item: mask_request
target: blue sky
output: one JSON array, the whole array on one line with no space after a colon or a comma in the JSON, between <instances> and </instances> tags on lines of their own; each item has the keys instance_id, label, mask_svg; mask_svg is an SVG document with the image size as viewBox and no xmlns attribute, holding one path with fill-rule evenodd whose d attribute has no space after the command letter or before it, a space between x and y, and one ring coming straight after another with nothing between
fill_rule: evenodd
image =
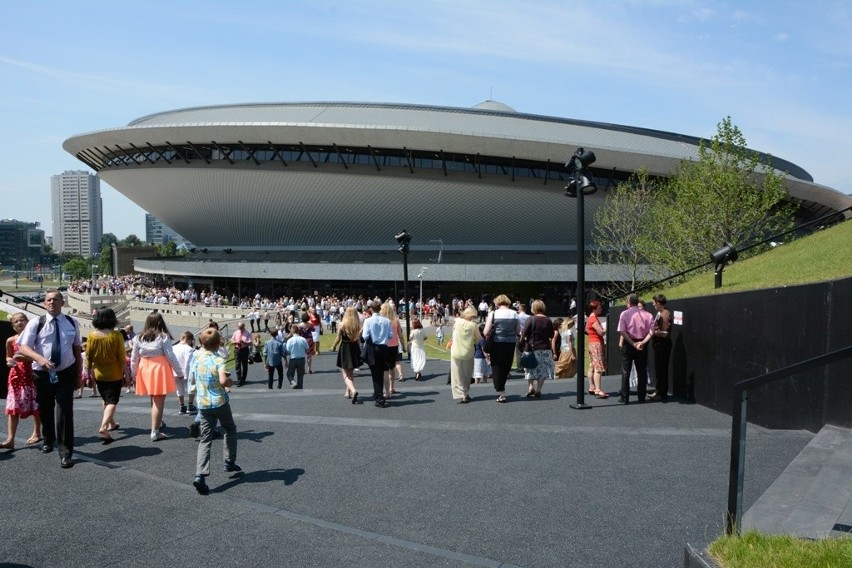
<instances>
[{"instance_id":1,"label":"blue sky","mask_svg":"<svg viewBox=\"0 0 852 568\"><path fill-rule=\"evenodd\" d=\"M248 102L311 101L362 101L415 103L468 107L492 97L522 112L647 127L710 138L722 118L730 114L751 147L791 161L809 170L815 181L852 194L852 3L846 0L705 2L685 0L588 1L487 0L423 1L174 1L17 1L0 1L0 111L2 115L0 197L4 206L0 217L39 222L50 235L50 175L87 167L62 149L63 140L78 133L121 126L150 113L191 106ZM133 232L144 239L144 212L103 182L104 230L122 238Z\"/></svg>"}]
</instances>

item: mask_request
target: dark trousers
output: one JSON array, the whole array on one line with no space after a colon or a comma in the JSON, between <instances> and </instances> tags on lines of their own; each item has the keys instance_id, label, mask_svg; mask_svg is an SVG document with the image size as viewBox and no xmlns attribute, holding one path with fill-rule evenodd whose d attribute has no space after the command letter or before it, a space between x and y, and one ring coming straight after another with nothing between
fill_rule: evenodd
<instances>
[{"instance_id":1,"label":"dark trousers","mask_svg":"<svg viewBox=\"0 0 852 568\"><path fill-rule=\"evenodd\" d=\"M288 363L287 374L288 381L292 384L294 383L295 388L299 389L303 389L303 380L305 372L305 368L306 358L290 358ZM295 378L295 384L294 381L294 376Z\"/></svg>"},{"instance_id":2,"label":"dark trousers","mask_svg":"<svg viewBox=\"0 0 852 568\"><path fill-rule=\"evenodd\" d=\"M669 364L672 348L672 343L671 339L654 341L653 346L653 350L654 368L656 380L656 394L663 398L667 398L669 385Z\"/></svg>"},{"instance_id":3,"label":"dark trousers","mask_svg":"<svg viewBox=\"0 0 852 568\"><path fill-rule=\"evenodd\" d=\"M50 383L48 373L40 371L34 372L36 391L36 400L39 408L42 425L42 434L45 445L53 446L56 441L60 457L72 457L74 445L74 431L73 398L76 387L76 369L73 365L58 373L58 383L54 384Z\"/></svg>"},{"instance_id":4,"label":"dark trousers","mask_svg":"<svg viewBox=\"0 0 852 568\"><path fill-rule=\"evenodd\" d=\"M268 365L268 387L269 389L273 388L273 384L274 374L277 370L278 378L278 389L282 388L283 380L283 363L279 363L278 365Z\"/></svg>"},{"instance_id":5,"label":"dark trousers","mask_svg":"<svg viewBox=\"0 0 852 568\"><path fill-rule=\"evenodd\" d=\"M515 353L515 342L508 343L502 343L494 342L492 352L490 355L493 378L494 388L496 392L501 392L505 390L505 385L512 367L512 364Z\"/></svg>"},{"instance_id":6,"label":"dark trousers","mask_svg":"<svg viewBox=\"0 0 852 568\"><path fill-rule=\"evenodd\" d=\"M244 384L246 380L248 370L249 352L249 347L246 346L235 350L235 364L238 384Z\"/></svg>"},{"instance_id":7,"label":"dark trousers","mask_svg":"<svg viewBox=\"0 0 852 568\"><path fill-rule=\"evenodd\" d=\"M637 395L640 402L644 401L646 397L647 382L648 378L647 367L647 347L640 350L635 348L626 341L622 349L622 366L621 397L625 400L629 400L629 382L632 366L635 364L638 379L637 390Z\"/></svg>"},{"instance_id":8,"label":"dark trousers","mask_svg":"<svg viewBox=\"0 0 852 568\"><path fill-rule=\"evenodd\" d=\"M370 366L374 392L374 398L376 401L384 399L384 380L387 371L395 365L395 354L392 359L392 353L386 345L381 345L375 344L373 346L375 354L374 364Z\"/></svg>"}]
</instances>

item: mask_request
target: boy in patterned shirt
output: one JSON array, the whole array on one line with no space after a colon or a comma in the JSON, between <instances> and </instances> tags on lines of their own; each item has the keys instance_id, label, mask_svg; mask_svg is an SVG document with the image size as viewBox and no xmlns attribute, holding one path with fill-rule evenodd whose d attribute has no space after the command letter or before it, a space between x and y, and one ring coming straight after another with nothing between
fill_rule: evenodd
<instances>
[{"instance_id":1,"label":"boy in patterned shirt","mask_svg":"<svg viewBox=\"0 0 852 568\"><path fill-rule=\"evenodd\" d=\"M196 352L191 365L190 376L190 383L196 386L196 403L201 417L200 424L201 437L197 452L196 475L193 484L199 494L206 495L210 492L205 480L209 473L209 466L214 428L219 420L225 430L224 443L224 472L238 472L243 470L236 464L237 445L236 426L233 419L226 388L231 387L232 382L225 369L224 359L215 353L221 343L221 337L217 329L207 328L198 336L202 348Z\"/></svg>"}]
</instances>

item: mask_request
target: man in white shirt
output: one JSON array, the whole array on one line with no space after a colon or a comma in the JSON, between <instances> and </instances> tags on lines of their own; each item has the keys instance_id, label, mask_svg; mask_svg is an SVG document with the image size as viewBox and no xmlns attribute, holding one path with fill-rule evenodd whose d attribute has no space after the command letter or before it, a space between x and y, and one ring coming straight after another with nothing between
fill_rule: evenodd
<instances>
[{"instance_id":1,"label":"man in white shirt","mask_svg":"<svg viewBox=\"0 0 852 568\"><path fill-rule=\"evenodd\" d=\"M37 392L36 396L42 422L43 445L41 449L43 453L52 453L54 441L58 446L62 468L73 468L74 429L73 404L73 392L82 387L82 362L81 339L77 323L61 312L65 300L58 290L50 289L45 294L44 306L48 313L44 317L31 319L17 340L20 347L19 352L32 360L33 376Z\"/></svg>"},{"instance_id":2,"label":"man in white shirt","mask_svg":"<svg viewBox=\"0 0 852 568\"><path fill-rule=\"evenodd\" d=\"M387 347L387 341L393 337L391 322L386 318L380 315L381 305L380 301L373 301L371 307L373 314L363 321L362 338L371 343L367 347L367 354L366 361L370 368L374 391L375 406L383 408L388 406L383 393L383 388L385 373L395 365L396 361Z\"/></svg>"}]
</instances>

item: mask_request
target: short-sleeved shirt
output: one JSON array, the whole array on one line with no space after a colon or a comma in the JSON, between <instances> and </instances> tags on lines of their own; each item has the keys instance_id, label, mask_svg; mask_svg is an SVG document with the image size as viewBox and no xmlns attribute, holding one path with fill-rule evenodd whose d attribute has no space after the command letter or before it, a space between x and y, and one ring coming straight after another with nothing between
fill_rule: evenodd
<instances>
[{"instance_id":1,"label":"short-sleeved shirt","mask_svg":"<svg viewBox=\"0 0 852 568\"><path fill-rule=\"evenodd\" d=\"M651 332L653 325L653 318L649 313L635 305L620 314L617 331L623 332L632 339L637 340L643 340Z\"/></svg>"},{"instance_id":2,"label":"short-sleeved shirt","mask_svg":"<svg viewBox=\"0 0 852 568\"><path fill-rule=\"evenodd\" d=\"M285 346L287 355L292 359L305 358L309 347L307 340L303 337L299 335L294 335L288 339Z\"/></svg>"},{"instance_id":3,"label":"short-sleeved shirt","mask_svg":"<svg viewBox=\"0 0 852 568\"><path fill-rule=\"evenodd\" d=\"M225 367L225 362L223 358L211 352L201 349L195 353L191 363L190 377L195 379L196 391L195 401L198 408L203 409L219 408L229 401L229 395L219 381L219 374Z\"/></svg>"},{"instance_id":4,"label":"short-sleeved shirt","mask_svg":"<svg viewBox=\"0 0 852 568\"><path fill-rule=\"evenodd\" d=\"M86 357L87 363L93 370L94 380L99 381L118 381L123 379L126 362L126 357L123 337L119 331L113 331L105 335L90 333L87 339L86 348Z\"/></svg>"},{"instance_id":5,"label":"short-sleeved shirt","mask_svg":"<svg viewBox=\"0 0 852 568\"><path fill-rule=\"evenodd\" d=\"M491 314L491 325L488 331L489 335L494 335L494 342L499 343L515 343L519 330L519 317L517 312L508 308L500 307Z\"/></svg>"},{"instance_id":6,"label":"short-sleeved shirt","mask_svg":"<svg viewBox=\"0 0 852 568\"><path fill-rule=\"evenodd\" d=\"M82 342L78 327L67 315L59 314L55 318L47 314L42 329L38 331L39 318L34 318L30 320L17 340L18 345L26 345L46 358L50 359L54 335L54 327L58 322L60 338L60 351L61 357L60 364L56 367L57 371L62 371L74 365L76 360L72 347L75 345L80 346ZM32 364L33 369L37 371L45 370L35 360Z\"/></svg>"}]
</instances>

